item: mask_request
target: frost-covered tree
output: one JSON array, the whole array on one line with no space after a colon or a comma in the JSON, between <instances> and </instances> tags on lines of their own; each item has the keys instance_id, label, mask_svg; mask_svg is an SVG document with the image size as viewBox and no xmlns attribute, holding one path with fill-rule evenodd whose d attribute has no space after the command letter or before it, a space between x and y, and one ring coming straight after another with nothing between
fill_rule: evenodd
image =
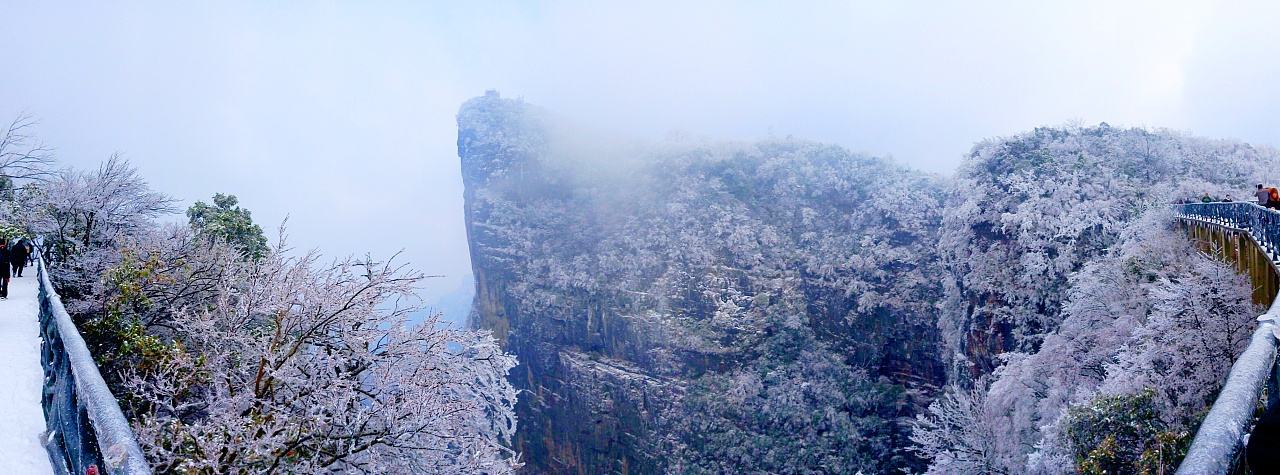
<instances>
[{"instance_id":1,"label":"frost-covered tree","mask_svg":"<svg viewBox=\"0 0 1280 475\"><path fill-rule=\"evenodd\" d=\"M10 228L8 233L11 237L32 235L43 195L39 185L50 178L53 165L51 150L34 136L35 121L30 115L20 114L8 124L0 128L0 225Z\"/></svg>"},{"instance_id":2,"label":"frost-covered tree","mask_svg":"<svg viewBox=\"0 0 1280 475\"><path fill-rule=\"evenodd\" d=\"M314 252L297 256L279 246L257 261L246 261L240 248L185 227L146 228L123 236L96 282L69 303L106 379L122 402L149 459L160 473L293 473L301 471L340 471L452 473L509 473L519 466L519 457L508 448L515 425L515 393L504 377L515 362L486 332L458 330L442 325L437 314L412 324L407 317L418 310L413 292L422 275L392 264L350 259L323 264Z\"/></svg>"},{"instance_id":3,"label":"frost-covered tree","mask_svg":"<svg viewBox=\"0 0 1280 475\"><path fill-rule=\"evenodd\" d=\"M134 167L117 155L113 155L94 171L69 169L61 172L43 187L43 218L37 224L55 261L63 262L94 251L118 246L120 238L143 231L158 217L173 211L173 199L151 189Z\"/></svg>"},{"instance_id":4,"label":"frost-covered tree","mask_svg":"<svg viewBox=\"0 0 1280 475\"><path fill-rule=\"evenodd\" d=\"M124 379L137 433L149 460L163 473L286 473L327 471L385 473L511 473L518 463L506 444L515 428L514 393L504 376L515 363L486 332L461 331L443 327L434 315L421 324L410 324L407 318L417 307L405 306L421 276L391 264L349 259L322 265L313 253L292 258L278 246L256 264L241 264L238 251L222 243L196 242L186 264L221 269L222 275L197 299L181 299L169 310L168 331L156 334L164 346L157 359L127 372Z\"/></svg>"},{"instance_id":5,"label":"frost-covered tree","mask_svg":"<svg viewBox=\"0 0 1280 475\"><path fill-rule=\"evenodd\" d=\"M1145 388L1157 388L1154 399L1159 412L1169 424L1191 425L1195 416L1208 409L1237 355L1245 348L1256 325L1254 317L1262 310L1251 304L1251 283L1231 267L1207 260L1206 256L1194 255L1195 265L1176 279L1161 280L1149 293L1152 307L1147 319L1133 331L1130 344L1124 346L1107 370L1108 377L1102 388L1107 393L1133 393Z\"/></svg>"},{"instance_id":6,"label":"frost-covered tree","mask_svg":"<svg viewBox=\"0 0 1280 475\"><path fill-rule=\"evenodd\" d=\"M135 168L116 154L93 171L66 169L39 185L28 204L39 212L28 215L27 227L44 238L44 257L57 271L50 274L73 315L81 313L84 301L79 297L93 291L104 273L122 259L119 250L124 243L136 235L148 233L155 225L154 220L172 211L172 199L151 189Z\"/></svg>"},{"instance_id":7,"label":"frost-covered tree","mask_svg":"<svg viewBox=\"0 0 1280 475\"><path fill-rule=\"evenodd\" d=\"M28 182L19 187L10 189L0 194L0 223L13 228L12 236L33 236L38 234L38 224L43 217L44 189L37 182Z\"/></svg>"},{"instance_id":8,"label":"frost-covered tree","mask_svg":"<svg viewBox=\"0 0 1280 475\"><path fill-rule=\"evenodd\" d=\"M1081 458L1080 446L1082 431L1069 423L1068 412L1129 407L1097 398L1136 397L1148 391L1144 405L1154 411L1155 429L1139 431L1158 456L1181 457L1165 449L1181 445L1213 399L1234 359L1248 342L1256 309L1251 305L1249 284L1229 266L1200 251L1175 229L1170 211L1156 208L1120 231L1117 244L1102 257L1090 263L1071 278L1059 328L1046 336L1038 351L1007 353L983 399L998 466L1009 473L1070 473ZM1138 463L1117 450L1093 454L1116 463ZM935 404L934 410L946 410L948 406Z\"/></svg>"},{"instance_id":9,"label":"frost-covered tree","mask_svg":"<svg viewBox=\"0 0 1280 475\"><path fill-rule=\"evenodd\" d=\"M911 438L915 450L923 457L931 461L927 473L932 474L1010 473L1001 462L998 453L996 429L992 423L993 417L985 403L986 391L980 387L965 390L952 386L930 405L926 413L918 415Z\"/></svg>"},{"instance_id":10,"label":"frost-covered tree","mask_svg":"<svg viewBox=\"0 0 1280 475\"><path fill-rule=\"evenodd\" d=\"M20 114L0 130L0 182L5 190L10 190L20 182L30 180L42 180L49 176L53 164L52 149L41 142L34 136L35 118L26 114Z\"/></svg>"}]
</instances>

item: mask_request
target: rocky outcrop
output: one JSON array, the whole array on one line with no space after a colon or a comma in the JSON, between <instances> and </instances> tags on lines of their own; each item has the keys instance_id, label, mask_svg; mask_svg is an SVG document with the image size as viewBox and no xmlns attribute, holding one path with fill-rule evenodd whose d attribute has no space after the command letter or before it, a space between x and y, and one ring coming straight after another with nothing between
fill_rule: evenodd
<instances>
[{"instance_id":1,"label":"rocky outcrop","mask_svg":"<svg viewBox=\"0 0 1280 475\"><path fill-rule=\"evenodd\" d=\"M835 147L791 140L743 144L609 146L563 129L536 107L489 93L465 103L458 115L458 145L465 185L466 224L477 288L471 324L492 330L521 362L510 376L520 390L517 449L533 473L718 473L743 469L845 473L921 467L906 447L906 422L945 379L934 307L943 291L935 251L940 218L939 179Z\"/></svg>"}]
</instances>

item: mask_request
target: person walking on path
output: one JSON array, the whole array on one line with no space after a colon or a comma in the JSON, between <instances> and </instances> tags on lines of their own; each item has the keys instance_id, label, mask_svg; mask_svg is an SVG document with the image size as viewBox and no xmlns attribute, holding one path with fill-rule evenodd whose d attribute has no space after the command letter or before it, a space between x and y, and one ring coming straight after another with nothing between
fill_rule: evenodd
<instances>
[{"instance_id":1,"label":"person walking on path","mask_svg":"<svg viewBox=\"0 0 1280 475\"><path fill-rule=\"evenodd\" d=\"M7 263L11 261L11 250L9 249L7 240L0 240L0 263L5 263L5 265L0 265L0 299L8 299L8 290L11 273L10 267Z\"/></svg>"},{"instance_id":2,"label":"person walking on path","mask_svg":"<svg viewBox=\"0 0 1280 475\"><path fill-rule=\"evenodd\" d=\"M26 265L30 250L28 241L24 238L19 240L12 248L9 262L12 266L12 273L14 277L22 277L23 271Z\"/></svg>"}]
</instances>

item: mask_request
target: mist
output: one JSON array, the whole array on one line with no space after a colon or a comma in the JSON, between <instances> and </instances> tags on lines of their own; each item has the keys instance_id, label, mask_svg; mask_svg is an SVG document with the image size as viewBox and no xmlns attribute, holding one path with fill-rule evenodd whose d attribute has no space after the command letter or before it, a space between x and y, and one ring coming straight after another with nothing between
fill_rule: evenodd
<instances>
[{"instance_id":1,"label":"mist","mask_svg":"<svg viewBox=\"0 0 1280 475\"><path fill-rule=\"evenodd\" d=\"M1280 94L1270 88L1279 75L1280 34L1267 24L1280 7L1260 2L1195 3L1167 2L983 2L959 4L816 2L787 6L758 2L647 2L638 6L554 1L534 6L515 1L465 3L227 3L181 6L159 2L0 6L0 44L6 45L4 74L0 74L0 118L26 111L41 120L37 132L66 166L92 167L117 151L139 168L154 188L182 200L182 207L218 192L235 194L268 231L287 220L293 246L339 255L404 251L404 259L436 278L422 290L428 301L447 308L470 288L470 264L464 226L455 118L460 103L491 88L618 136L654 139L683 134L727 140L794 137L827 142L931 172L950 174L976 141L1069 122L1164 127L1272 145L1280 143L1276 115Z\"/></svg>"}]
</instances>

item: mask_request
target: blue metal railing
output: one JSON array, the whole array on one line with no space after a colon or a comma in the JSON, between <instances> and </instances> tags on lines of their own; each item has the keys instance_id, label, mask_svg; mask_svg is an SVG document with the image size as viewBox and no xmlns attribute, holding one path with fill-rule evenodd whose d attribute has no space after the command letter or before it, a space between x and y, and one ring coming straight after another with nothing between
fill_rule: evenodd
<instances>
[{"instance_id":1,"label":"blue metal railing","mask_svg":"<svg viewBox=\"0 0 1280 475\"><path fill-rule=\"evenodd\" d=\"M1222 389L1196 434L1186 456L1178 469L1177 474L1194 474L1229 473L1236 465L1241 451L1253 426L1256 409L1265 389L1267 397L1262 403L1267 411L1278 410L1277 405L1280 401L1280 387L1276 384L1280 377L1277 356L1276 326L1280 317L1280 299L1276 299L1266 313L1258 318L1259 324L1252 336L1249 344L1233 365ZM1174 206L1178 218L1239 230L1248 234L1274 267L1278 259L1277 246L1280 242L1280 213L1252 203L1194 203Z\"/></svg>"},{"instance_id":2,"label":"blue metal railing","mask_svg":"<svg viewBox=\"0 0 1280 475\"><path fill-rule=\"evenodd\" d=\"M1196 203L1175 205L1175 211L1180 218L1195 220L1246 231L1265 252L1273 264L1277 259L1277 247L1280 243L1280 212L1247 202L1230 202L1226 203Z\"/></svg>"},{"instance_id":3,"label":"blue metal railing","mask_svg":"<svg viewBox=\"0 0 1280 475\"><path fill-rule=\"evenodd\" d=\"M42 400L48 431L45 444L55 469L61 473L86 474L95 466L97 473L113 475L143 475L151 472L127 420L102 377L84 341L62 303L49 278L41 251L37 245L35 260L39 282L40 321L42 341L42 362L45 374Z\"/></svg>"}]
</instances>

